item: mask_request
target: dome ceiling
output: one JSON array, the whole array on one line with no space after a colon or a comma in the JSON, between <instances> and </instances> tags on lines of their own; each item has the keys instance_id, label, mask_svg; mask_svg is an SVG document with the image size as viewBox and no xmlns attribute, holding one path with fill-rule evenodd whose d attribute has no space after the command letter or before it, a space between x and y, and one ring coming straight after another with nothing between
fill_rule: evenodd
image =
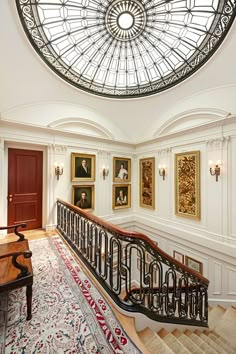
<instances>
[{"instance_id":1,"label":"dome ceiling","mask_svg":"<svg viewBox=\"0 0 236 354\"><path fill-rule=\"evenodd\" d=\"M153 94L168 89L188 77L204 64L219 46L229 29L235 17L235 2L215 0L150 0L116 0L112 1L102 0L16 0L18 11L22 24L31 43L41 57L51 69L68 82L76 87L94 94L115 98L125 98L140 97Z\"/></svg>"}]
</instances>

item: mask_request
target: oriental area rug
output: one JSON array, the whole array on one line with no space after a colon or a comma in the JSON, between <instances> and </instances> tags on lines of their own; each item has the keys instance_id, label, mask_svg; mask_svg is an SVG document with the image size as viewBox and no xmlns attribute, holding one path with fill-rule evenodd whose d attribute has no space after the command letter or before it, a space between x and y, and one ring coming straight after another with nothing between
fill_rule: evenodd
<instances>
[{"instance_id":1,"label":"oriental area rug","mask_svg":"<svg viewBox=\"0 0 236 354\"><path fill-rule=\"evenodd\" d=\"M76 259L58 236L30 241L30 248L33 254L32 259L34 274L32 317L31 321L26 321L26 307L25 288L16 290L9 293L4 343L2 352L6 354L44 354L101 353L105 354L114 353L128 353L132 354L141 353L125 332L109 305L104 298L98 291L95 286L82 270Z\"/></svg>"}]
</instances>

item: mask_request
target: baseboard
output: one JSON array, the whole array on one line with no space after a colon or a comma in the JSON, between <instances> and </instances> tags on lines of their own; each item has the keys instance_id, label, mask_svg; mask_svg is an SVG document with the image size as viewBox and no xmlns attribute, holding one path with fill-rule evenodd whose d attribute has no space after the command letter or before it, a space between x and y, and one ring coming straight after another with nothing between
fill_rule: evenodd
<instances>
[{"instance_id":1,"label":"baseboard","mask_svg":"<svg viewBox=\"0 0 236 354\"><path fill-rule=\"evenodd\" d=\"M209 298L208 300L208 304L212 307L219 305L223 306L223 307L227 308L231 306L236 306L236 300L230 299L215 299Z\"/></svg>"},{"instance_id":2,"label":"baseboard","mask_svg":"<svg viewBox=\"0 0 236 354\"><path fill-rule=\"evenodd\" d=\"M55 224L48 224L50 225L45 225L45 231L47 232L51 231L55 231L57 227L57 225Z\"/></svg>"}]
</instances>

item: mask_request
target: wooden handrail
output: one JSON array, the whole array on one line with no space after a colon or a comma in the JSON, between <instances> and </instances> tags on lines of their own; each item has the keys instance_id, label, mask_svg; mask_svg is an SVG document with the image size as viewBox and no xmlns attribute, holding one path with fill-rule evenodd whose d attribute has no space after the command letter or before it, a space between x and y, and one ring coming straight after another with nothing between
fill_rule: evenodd
<instances>
[{"instance_id":1,"label":"wooden handrail","mask_svg":"<svg viewBox=\"0 0 236 354\"><path fill-rule=\"evenodd\" d=\"M81 259L84 264L119 307L126 311L142 313L155 321L207 327L208 315L208 279L179 262L159 248L151 239L142 233L127 231L58 198L57 203L57 229L61 235ZM134 285L137 290L132 290Z\"/></svg>"},{"instance_id":2,"label":"wooden handrail","mask_svg":"<svg viewBox=\"0 0 236 354\"><path fill-rule=\"evenodd\" d=\"M112 233L117 233L121 236L129 237L130 236L143 240L149 243L158 253L169 261L193 276L198 278L199 280L209 286L209 280L197 272L188 267L169 255L160 248L148 237L145 234L133 231L128 231L102 219L90 213L61 199L57 198L57 201L63 204L76 213L78 212L87 219L104 228Z\"/></svg>"}]
</instances>

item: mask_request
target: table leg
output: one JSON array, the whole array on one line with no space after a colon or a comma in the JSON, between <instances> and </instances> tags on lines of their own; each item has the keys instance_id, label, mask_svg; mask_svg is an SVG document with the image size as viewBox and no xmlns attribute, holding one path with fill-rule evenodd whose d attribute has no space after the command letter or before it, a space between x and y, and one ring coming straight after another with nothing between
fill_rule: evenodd
<instances>
[{"instance_id":1,"label":"table leg","mask_svg":"<svg viewBox=\"0 0 236 354\"><path fill-rule=\"evenodd\" d=\"M32 317L32 285L28 285L26 288L26 292L27 308L27 316L26 320L30 320Z\"/></svg>"}]
</instances>

